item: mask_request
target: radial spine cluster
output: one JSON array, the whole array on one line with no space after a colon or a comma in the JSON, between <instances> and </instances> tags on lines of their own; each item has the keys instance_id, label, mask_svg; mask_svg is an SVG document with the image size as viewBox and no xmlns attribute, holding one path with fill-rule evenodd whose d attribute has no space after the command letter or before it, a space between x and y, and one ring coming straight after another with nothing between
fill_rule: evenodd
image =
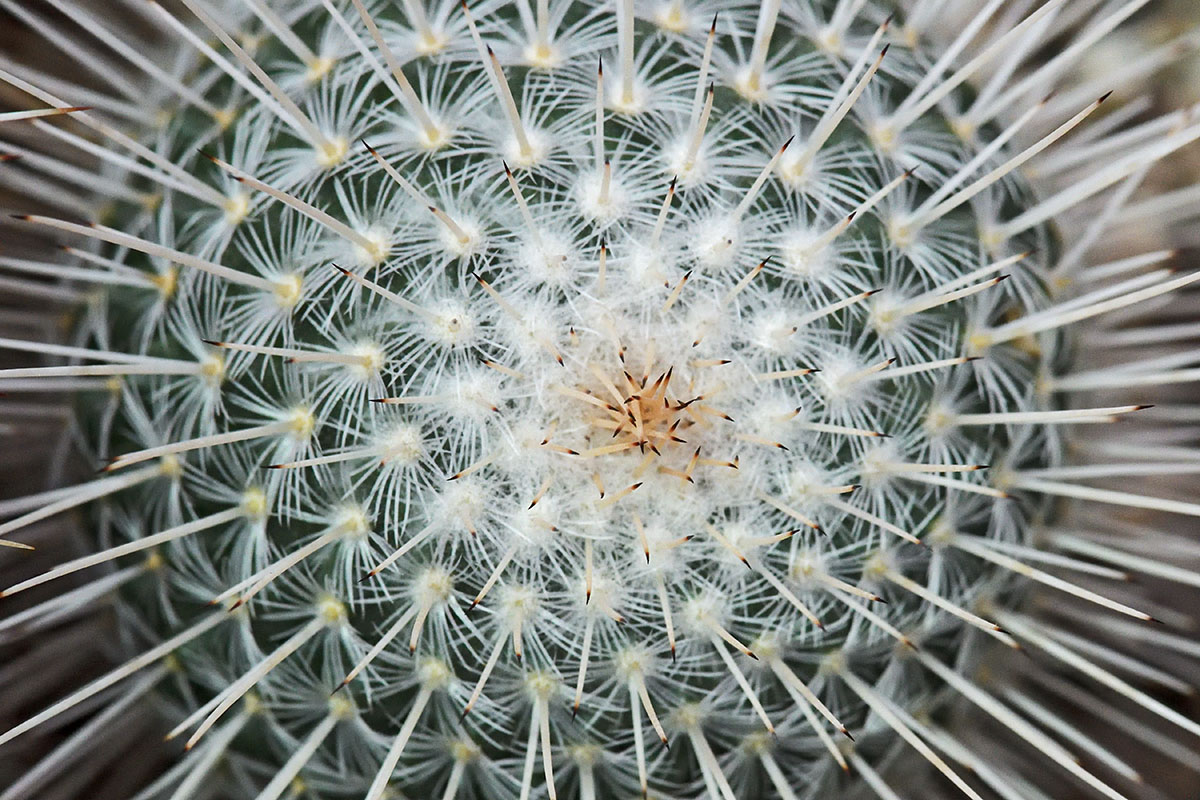
<instances>
[{"instance_id":1,"label":"radial spine cluster","mask_svg":"<svg viewBox=\"0 0 1200 800\"><path fill-rule=\"evenodd\" d=\"M964 87L983 65L1053 30L1062 0L1006 11L989 2L943 55L916 42L928 1L895 20L877 2L768 1L727 6L614 2L183 2L178 16L152 3L143 14L192 53L189 68L161 78L183 103L143 145L90 109L5 69L0 78L109 138L145 203L118 203L102 223L26 214L19 221L62 238L103 292L71 347L4 340L5 346L71 358L71 365L0 370L0 390L79 389L79 417L102 473L80 485L2 504L1 545L58 513L101 500L107 536L99 551L11 584L3 597L106 563L138 656L0 735L3 744L123 680L146 682L186 749L171 783L194 791L215 775L269 800L308 788L333 797L821 797L858 782L890 793L878 769L901 746L967 796L1012 785L946 734L940 698L951 689L1047 754L1058 770L1109 798L1123 797L1044 733L970 680L985 654L1033 646L1095 678L1095 664L1018 609L1028 580L1148 625L1151 615L1042 566L1112 578L1069 555L1039 552L1034 530L1054 522L1053 494L1132 506L1131 496L1074 484L1063 462L1062 423L1103 423L1143 408L1136 403L1074 408L1063 327L1186 287L1195 277L1152 270L1169 252L1088 267L1097 284L1074 283L1087 249L1049 225L1053 218L1200 136L1184 122L1055 195L1021 177L1021 169L1100 110L1108 88L1027 102L1044 80ZM1196 724L1138 692L1135 702L1196 733ZM1142 4L1116 4L1096 28L1113 28ZM1194 505L1142 498L1142 507L1197 515Z\"/></svg>"}]
</instances>

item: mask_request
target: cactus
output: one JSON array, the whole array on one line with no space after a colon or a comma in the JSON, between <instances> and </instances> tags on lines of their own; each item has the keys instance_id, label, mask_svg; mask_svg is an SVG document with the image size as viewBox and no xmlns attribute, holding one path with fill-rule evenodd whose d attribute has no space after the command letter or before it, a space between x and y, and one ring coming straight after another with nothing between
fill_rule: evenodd
<instances>
[{"instance_id":1,"label":"cactus","mask_svg":"<svg viewBox=\"0 0 1200 800\"><path fill-rule=\"evenodd\" d=\"M9 583L4 598L80 572L79 595L53 594L0 633L40 630L80 597L113 596L128 649L112 670L0 733L1 745L99 697L153 697L185 753L151 792L182 799L206 789L273 800L289 792L341 797L820 797L867 790L920 797L929 779L973 798L1067 778L1111 799L1123 797L1111 777L1074 757L1093 743L1020 688L995 687L986 665L1021 647L1013 672L1084 675L1192 737L1200 726L1127 679L1181 683L1120 645L1145 640L1169 650L1183 640L1157 630L1124 569L1196 585L1171 554L1120 543L1132 523L1118 516L1077 534L1069 504L1200 516L1195 503L1091 485L1092 479L1193 470L1194 461L1127 464L1128 436L1091 433L1136 411L1156 430L1170 419L1121 391L1196 379L1184 357L1127 350L1119 367L1088 369L1089 324L1115 344L1165 341L1138 304L1167 302L1200 275L1163 271L1164 249L1120 257L1114 229L1150 166L1200 137L1186 117L1082 136L1115 86L1084 83L1042 99L1080 53L1145 4L1121 3L1077 31L1063 3L980 4L956 37L930 35L940 3L922 0L894 21L876 1L767 0L760 4L551 2L183 1L177 13L152 3L136 10L183 52L169 68L119 47L112 23L67 0L55 4L157 86L144 102L168 109L135 140L117 108L4 68L0 78L89 132L120 193L98 223L30 213L13 222L70 245L71 270L40 272L96 288L68 346L6 338L5 347L69 359L69 364L0 369L0 391L72 392L81 440L100 475L1 505L0 540L12 560L43 519L87 508L93 552ZM1022 773L971 742L952 712L967 706L1045 754ZM1045 618L1031 600L1047 595L1074 615L1103 613L1109 640ZM7 122L90 141L29 111ZM1020 61L1047 40L1060 49L1040 66ZM929 776L903 776L891 763L915 755ZM4 798L36 788L27 775Z\"/></svg>"}]
</instances>

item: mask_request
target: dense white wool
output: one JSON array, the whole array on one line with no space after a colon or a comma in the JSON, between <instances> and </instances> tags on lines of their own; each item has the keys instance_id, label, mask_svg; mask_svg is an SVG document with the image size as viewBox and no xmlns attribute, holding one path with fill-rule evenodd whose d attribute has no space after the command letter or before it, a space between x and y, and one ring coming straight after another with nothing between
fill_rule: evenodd
<instances>
[{"instance_id":1,"label":"dense white wool","mask_svg":"<svg viewBox=\"0 0 1200 800\"><path fill-rule=\"evenodd\" d=\"M151 791L187 797L215 778L263 800L305 790L347 797L831 797L852 777L884 797L926 795L886 768L901 744L970 798L984 785L1006 797L1026 796L1009 763L963 746L933 702L948 687L1045 755L1052 767L1112 799L1124 795L1075 759L1084 750L1129 779L1131 768L1018 689L992 691L979 662L1020 644L1098 682L1191 735L1200 727L1124 678L1185 690L1171 672L1031 616L1016 597L1021 578L1140 626L1150 619L1122 568L1197 585L1166 553L1133 557L1115 534L1057 529L1046 496L1200 516L1197 504L1086 484L1086 480L1194 470L1194 451L1163 435L1179 463L1146 462L1134 439L1085 440L1099 455L1091 466L1063 466L1065 425L1109 422L1143 408L1141 397L1079 403L1065 391L1196 380L1194 352L1096 369L1065 359L1062 329L1121 315L1113 346L1195 333L1137 327L1136 303L1166 303L1197 276L1170 273L1162 249L1118 261L1101 250L1100 226L1065 224L1100 204L1111 221L1154 163L1200 136L1200 125L1181 115L1141 129L1085 135L1108 86L1073 92L1071 105L1041 99L1067 66L1144 2L1115 2L1082 34L1067 4L979 2L959 34L940 45L921 40L942 2L915 0L896 21L874 0L766 0L760 3L504 2L184 0L177 15L154 4L136 9L180 47L179 68L155 67L74 1L51 1L108 50L54 32L32 3L0 0L109 84L102 93L0 63L0 79L55 109L0 117L94 152L111 168L96 175L0 141L35 173L113 201L106 226L32 215L15 224L61 236L72 262L3 257L13 291L91 304L72 347L45 343L0 314L4 348L68 361L0 371L0 392L80 390L80 421L105 473L88 482L0 502L0 545L21 548L42 520L90 503L104 528L100 551L6 586L6 596L106 563L117 570L0 622L0 633L43 630L116 586L128 638L157 640L102 677L0 733L1 745L139 673L133 692L157 690L188 753ZM146 101L111 58L154 80L170 111L138 141L122 133ZM68 751L55 751L0 799L28 796ZM1020 70L1022 57L1065 35L1071 41L1041 69ZM1175 635L1133 626L1129 638L1187 649ZM69 114L99 145L43 118ZM16 420L32 410L4 401Z\"/></svg>"}]
</instances>

